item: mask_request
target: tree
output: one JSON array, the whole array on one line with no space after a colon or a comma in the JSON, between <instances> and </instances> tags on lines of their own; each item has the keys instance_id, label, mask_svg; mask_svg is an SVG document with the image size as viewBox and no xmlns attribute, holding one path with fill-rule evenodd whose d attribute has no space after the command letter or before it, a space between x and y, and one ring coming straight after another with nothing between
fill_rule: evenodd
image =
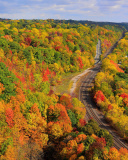
<instances>
[{"instance_id":1,"label":"tree","mask_svg":"<svg viewBox=\"0 0 128 160\"><path fill-rule=\"evenodd\" d=\"M85 147L83 143L80 143L77 148L77 154L79 154L83 152Z\"/></svg>"},{"instance_id":2,"label":"tree","mask_svg":"<svg viewBox=\"0 0 128 160\"><path fill-rule=\"evenodd\" d=\"M75 115L72 111L73 110L68 109L67 111L68 115L69 116L73 127L76 125L77 121Z\"/></svg>"},{"instance_id":3,"label":"tree","mask_svg":"<svg viewBox=\"0 0 128 160\"><path fill-rule=\"evenodd\" d=\"M105 97L102 91L101 92L100 90L96 92L94 96L94 100L95 100L97 104L99 104L103 101L105 101Z\"/></svg>"},{"instance_id":4,"label":"tree","mask_svg":"<svg viewBox=\"0 0 128 160\"><path fill-rule=\"evenodd\" d=\"M8 125L10 128L13 127L14 123L13 118L14 118L14 114L12 109L11 108L7 108L5 112L6 117L6 121L8 124Z\"/></svg>"},{"instance_id":5,"label":"tree","mask_svg":"<svg viewBox=\"0 0 128 160\"><path fill-rule=\"evenodd\" d=\"M120 160L120 158L118 150L114 147L112 148L110 148L108 155L109 155L109 159L112 160Z\"/></svg>"},{"instance_id":6,"label":"tree","mask_svg":"<svg viewBox=\"0 0 128 160\"><path fill-rule=\"evenodd\" d=\"M9 100L10 98L10 96L15 96L16 94L15 89L16 89L14 81L15 83L17 80L16 76L10 71L8 69L4 63L2 62L0 62L0 81L3 85L5 89L4 90L0 96L0 98L4 99L5 100Z\"/></svg>"},{"instance_id":7,"label":"tree","mask_svg":"<svg viewBox=\"0 0 128 160\"><path fill-rule=\"evenodd\" d=\"M86 140L87 136L84 134L79 134L75 139L78 144L81 143Z\"/></svg>"},{"instance_id":8,"label":"tree","mask_svg":"<svg viewBox=\"0 0 128 160\"><path fill-rule=\"evenodd\" d=\"M63 134L63 132L60 125L58 124L60 123L56 123L50 122L48 124L48 129L50 137L54 140L55 139L56 139L60 138Z\"/></svg>"},{"instance_id":9,"label":"tree","mask_svg":"<svg viewBox=\"0 0 128 160\"><path fill-rule=\"evenodd\" d=\"M102 129L100 129L97 135L99 136L97 137L99 137L103 138L101 137L105 138L106 143L106 147L107 146L111 147L113 144L113 138L111 134L108 134L110 133L106 130Z\"/></svg>"}]
</instances>

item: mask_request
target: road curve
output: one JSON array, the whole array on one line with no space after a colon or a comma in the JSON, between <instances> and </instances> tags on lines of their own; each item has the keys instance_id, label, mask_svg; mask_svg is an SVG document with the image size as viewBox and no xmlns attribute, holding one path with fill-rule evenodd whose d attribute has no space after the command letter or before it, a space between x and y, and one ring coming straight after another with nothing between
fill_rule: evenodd
<instances>
[{"instance_id":1,"label":"road curve","mask_svg":"<svg viewBox=\"0 0 128 160\"><path fill-rule=\"evenodd\" d=\"M91 89L93 85L94 79L96 75L100 70L101 66L101 62L100 62L96 64L94 68L90 69L88 74L87 75L82 81L81 86L79 92L79 99L86 107L86 118L87 122L92 116L97 123L98 123L101 128L108 130L111 135L112 135L114 140L114 144L113 144L115 148L120 149L122 147L128 149L128 144L122 139L121 138L117 133L110 125L105 119L103 113L98 110L96 105L92 99L91 93ZM112 48L106 53L107 55L110 54L114 47L110 47Z\"/></svg>"},{"instance_id":2,"label":"road curve","mask_svg":"<svg viewBox=\"0 0 128 160\"><path fill-rule=\"evenodd\" d=\"M73 96L75 90L77 85L77 81L81 78L80 77L84 76L88 73L90 68L89 68L85 70L83 70L85 71L80 74L76 76L71 79L71 82L73 82L72 86L70 90L70 95Z\"/></svg>"}]
</instances>

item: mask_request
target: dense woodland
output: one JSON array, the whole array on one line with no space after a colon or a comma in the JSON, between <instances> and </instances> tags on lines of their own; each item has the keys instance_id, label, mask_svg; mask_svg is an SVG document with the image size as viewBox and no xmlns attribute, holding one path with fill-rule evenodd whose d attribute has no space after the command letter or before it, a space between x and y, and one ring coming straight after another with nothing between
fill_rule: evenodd
<instances>
[{"instance_id":1,"label":"dense woodland","mask_svg":"<svg viewBox=\"0 0 128 160\"><path fill-rule=\"evenodd\" d=\"M95 88L94 86L95 93L94 98L96 102L101 109L104 113L107 119L119 132L122 136L123 137L128 140L128 33L126 33L124 38L119 41L118 46L114 49L113 53L103 60L101 72L98 73L95 80Z\"/></svg>"},{"instance_id":2,"label":"dense woodland","mask_svg":"<svg viewBox=\"0 0 128 160\"><path fill-rule=\"evenodd\" d=\"M85 106L75 97L66 94L61 95L54 93L50 86L55 86L62 83L61 76L65 74L83 70L94 65L94 60L98 38L100 38L102 43L102 53L105 53L110 46L121 36L122 30L120 27L107 25L102 27L96 25L90 26L86 24L55 23L54 20L50 21L42 20L35 21L27 20L7 20L0 23L0 160L31 160L35 159L44 160L107 160L124 160L128 159L128 151L122 147L119 151L113 147L113 142L112 137L107 130L100 129L97 123L91 118L88 123L84 119L86 112ZM124 130L126 126L121 126L121 122L115 123L117 121L116 117L111 118L111 115L117 113L127 119L128 112L127 107L128 86L127 88L127 75L128 71L127 66L127 33L125 39L121 40L117 49L115 49L113 54L103 61L103 71L99 73L103 76L97 76L95 88L95 97L96 101L101 108L105 108L106 117L115 125L120 128L118 124L123 128L123 135L127 137L127 128ZM116 62L120 63L121 69L117 66ZM109 68L111 62L114 68ZM101 83L104 79L106 82Z\"/></svg>"}]
</instances>

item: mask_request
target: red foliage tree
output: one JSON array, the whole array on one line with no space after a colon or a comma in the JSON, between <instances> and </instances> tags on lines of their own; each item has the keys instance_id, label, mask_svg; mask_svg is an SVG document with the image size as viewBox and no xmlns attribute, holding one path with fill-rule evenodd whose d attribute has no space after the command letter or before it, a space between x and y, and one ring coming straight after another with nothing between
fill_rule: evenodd
<instances>
[{"instance_id":1,"label":"red foliage tree","mask_svg":"<svg viewBox=\"0 0 128 160\"><path fill-rule=\"evenodd\" d=\"M112 105L110 103L108 106L108 111L112 109Z\"/></svg>"},{"instance_id":2,"label":"red foliage tree","mask_svg":"<svg viewBox=\"0 0 128 160\"><path fill-rule=\"evenodd\" d=\"M119 153L123 155L124 155L128 154L128 150L125 148L120 148Z\"/></svg>"},{"instance_id":3,"label":"red foliage tree","mask_svg":"<svg viewBox=\"0 0 128 160\"><path fill-rule=\"evenodd\" d=\"M102 91L100 91L100 90L96 92L94 96L94 101L95 99L96 103L99 103L105 100L105 97Z\"/></svg>"},{"instance_id":4,"label":"red foliage tree","mask_svg":"<svg viewBox=\"0 0 128 160\"><path fill-rule=\"evenodd\" d=\"M35 104L31 107L30 112L33 113L37 114L39 116L37 117L41 116L41 114L38 107L36 103L33 103Z\"/></svg>"},{"instance_id":5,"label":"red foliage tree","mask_svg":"<svg viewBox=\"0 0 128 160\"><path fill-rule=\"evenodd\" d=\"M86 125L86 121L83 119L79 119L80 124L81 126L85 126Z\"/></svg>"},{"instance_id":6,"label":"red foliage tree","mask_svg":"<svg viewBox=\"0 0 128 160\"><path fill-rule=\"evenodd\" d=\"M119 96L123 98L123 102L126 107L128 107L128 94L124 93Z\"/></svg>"},{"instance_id":7,"label":"red foliage tree","mask_svg":"<svg viewBox=\"0 0 128 160\"><path fill-rule=\"evenodd\" d=\"M31 81L32 82L34 82L34 77L33 72L30 73Z\"/></svg>"},{"instance_id":8,"label":"red foliage tree","mask_svg":"<svg viewBox=\"0 0 128 160\"><path fill-rule=\"evenodd\" d=\"M24 39L26 43L26 45L30 45L32 40L31 39L30 37L27 37Z\"/></svg>"},{"instance_id":9,"label":"red foliage tree","mask_svg":"<svg viewBox=\"0 0 128 160\"><path fill-rule=\"evenodd\" d=\"M56 46L55 49L56 51L60 51L61 46Z\"/></svg>"},{"instance_id":10,"label":"red foliage tree","mask_svg":"<svg viewBox=\"0 0 128 160\"><path fill-rule=\"evenodd\" d=\"M97 138L96 142L97 140L97 143L101 143L103 146L104 148L106 145L106 143L105 138L101 137L102 138Z\"/></svg>"},{"instance_id":11,"label":"red foliage tree","mask_svg":"<svg viewBox=\"0 0 128 160\"><path fill-rule=\"evenodd\" d=\"M26 66L26 68L29 68L29 63L27 61Z\"/></svg>"},{"instance_id":12,"label":"red foliage tree","mask_svg":"<svg viewBox=\"0 0 128 160\"><path fill-rule=\"evenodd\" d=\"M50 73L49 68L48 70L48 66L47 69L43 71L43 77L42 81L48 81L49 80L48 76Z\"/></svg>"},{"instance_id":13,"label":"red foliage tree","mask_svg":"<svg viewBox=\"0 0 128 160\"><path fill-rule=\"evenodd\" d=\"M60 103L64 105L67 109L71 109L73 106L71 102L71 97L69 96L62 95L60 98Z\"/></svg>"},{"instance_id":14,"label":"red foliage tree","mask_svg":"<svg viewBox=\"0 0 128 160\"><path fill-rule=\"evenodd\" d=\"M105 45L108 49L111 45L111 42L106 39L104 41L104 47Z\"/></svg>"},{"instance_id":15,"label":"red foliage tree","mask_svg":"<svg viewBox=\"0 0 128 160\"><path fill-rule=\"evenodd\" d=\"M13 110L11 108L7 108L5 113L6 117L6 121L11 129L11 126L12 128L14 124L13 120L14 116Z\"/></svg>"},{"instance_id":16,"label":"red foliage tree","mask_svg":"<svg viewBox=\"0 0 128 160\"><path fill-rule=\"evenodd\" d=\"M123 99L126 98L128 99L128 94L124 93L119 96L123 98Z\"/></svg>"},{"instance_id":17,"label":"red foliage tree","mask_svg":"<svg viewBox=\"0 0 128 160\"><path fill-rule=\"evenodd\" d=\"M82 153L85 147L83 143L81 143L80 145L79 143L77 150L77 154L78 154Z\"/></svg>"},{"instance_id":18,"label":"red foliage tree","mask_svg":"<svg viewBox=\"0 0 128 160\"><path fill-rule=\"evenodd\" d=\"M78 59L79 64L79 68L81 68L82 69L84 65L80 56Z\"/></svg>"},{"instance_id":19,"label":"red foliage tree","mask_svg":"<svg viewBox=\"0 0 128 160\"><path fill-rule=\"evenodd\" d=\"M125 73L124 72L120 67L119 67L117 63L116 63L112 60L109 61L115 66L118 71L119 72Z\"/></svg>"},{"instance_id":20,"label":"red foliage tree","mask_svg":"<svg viewBox=\"0 0 128 160\"><path fill-rule=\"evenodd\" d=\"M10 49L9 51L12 56L12 51Z\"/></svg>"}]
</instances>

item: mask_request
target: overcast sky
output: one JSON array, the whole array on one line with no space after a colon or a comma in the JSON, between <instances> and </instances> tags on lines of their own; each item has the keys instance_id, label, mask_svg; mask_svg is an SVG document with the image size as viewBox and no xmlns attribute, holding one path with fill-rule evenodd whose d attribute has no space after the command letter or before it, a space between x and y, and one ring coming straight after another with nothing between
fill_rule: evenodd
<instances>
[{"instance_id":1,"label":"overcast sky","mask_svg":"<svg viewBox=\"0 0 128 160\"><path fill-rule=\"evenodd\" d=\"M21 19L62 19L69 20L67 19L80 20L103 21L116 22L128 22L128 0L0 0L0 18Z\"/></svg>"}]
</instances>

